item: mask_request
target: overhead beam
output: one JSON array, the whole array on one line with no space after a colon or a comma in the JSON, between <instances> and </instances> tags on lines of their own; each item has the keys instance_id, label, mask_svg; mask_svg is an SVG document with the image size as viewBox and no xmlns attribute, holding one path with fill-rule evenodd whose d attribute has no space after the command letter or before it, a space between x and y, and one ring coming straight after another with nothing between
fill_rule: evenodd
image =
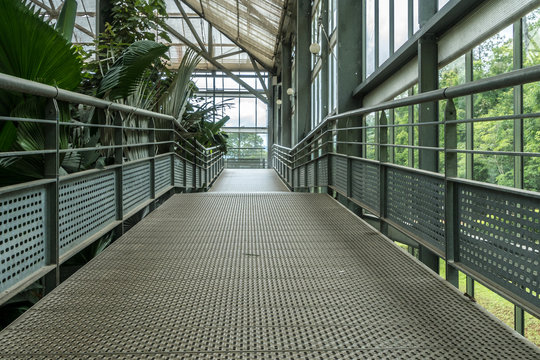
<instances>
[{"instance_id":1,"label":"overhead beam","mask_svg":"<svg viewBox=\"0 0 540 360\"><path fill-rule=\"evenodd\" d=\"M189 28L194 36L200 47L203 51L207 52L207 50L204 43L200 37L198 33L194 27L190 19L185 12L179 0L173 0L180 11Z\"/></svg>"},{"instance_id":2,"label":"overhead beam","mask_svg":"<svg viewBox=\"0 0 540 360\"><path fill-rule=\"evenodd\" d=\"M246 53L251 54L249 50L240 44L234 39L226 35L219 27L214 24L211 24L215 27L222 32L223 35L231 41L237 46L246 52ZM203 9L203 12L201 12L196 9L186 2L187 1L182 0L182 2L198 15L203 18L210 23L212 23L205 17L204 13L204 9L201 2L201 9ZM254 55L253 54L254 57L268 72L273 73L273 69L269 67L258 57Z\"/></svg>"},{"instance_id":3,"label":"overhead beam","mask_svg":"<svg viewBox=\"0 0 540 360\"><path fill-rule=\"evenodd\" d=\"M203 58L221 71L225 73L234 80L255 96L268 105L268 99L250 86L241 79L241 78L234 74L217 61L212 58L208 53L198 48L195 44L191 42L181 34L169 25L165 23L162 23L162 27L189 47L198 53Z\"/></svg>"}]
</instances>

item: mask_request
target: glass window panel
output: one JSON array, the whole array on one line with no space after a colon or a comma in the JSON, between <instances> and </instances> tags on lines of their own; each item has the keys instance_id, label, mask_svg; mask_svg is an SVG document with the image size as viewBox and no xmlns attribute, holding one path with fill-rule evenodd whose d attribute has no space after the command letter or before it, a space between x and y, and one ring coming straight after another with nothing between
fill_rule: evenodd
<instances>
[{"instance_id":1,"label":"glass window panel","mask_svg":"<svg viewBox=\"0 0 540 360\"><path fill-rule=\"evenodd\" d=\"M223 89L226 90L234 90L238 91L239 89L239 85L236 81L231 78L227 77L223 78L222 79L223 85Z\"/></svg>"},{"instance_id":2,"label":"glass window panel","mask_svg":"<svg viewBox=\"0 0 540 360\"><path fill-rule=\"evenodd\" d=\"M531 152L540 153L540 119L538 118L523 119L523 147L525 152ZM540 157L524 157L524 189L535 191L540 191ZM523 87L523 101L524 107L523 112L527 114L540 112L540 103L538 100L540 97L540 83L536 82L537 83L525 84Z\"/></svg>"},{"instance_id":3,"label":"glass window panel","mask_svg":"<svg viewBox=\"0 0 540 360\"><path fill-rule=\"evenodd\" d=\"M419 29L420 28L419 24L419 20L418 3L419 0L414 0L413 3L413 33L416 33Z\"/></svg>"},{"instance_id":4,"label":"glass window panel","mask_svg":"<svg viewBox=\"0 0 540 360\"><path fill-rule=\"evenodd\" d=\"M473 55L474 59L473 68L474 80L485 78L511 71L513 70L513 27L509 26L497 34L482 43L473 50Z\"/></svg>"},{"instance_id":5,"label":"glass window panel","mask_svg":"<svg viewBox=\"0 0 540 360\"><path fill-rule=\"evenodd\" d=\"M224 116L229 116L230 120L224 125L227 127L238 127L239 125L239 104L240 106L239 98L233 98L228 102L232 105L229 107L224 108L223 111Z\"/></svg>"},{"instance_id":6,"label":"glass window panel","mask_svg":"<svg viewBox=\"0 0 540 360\"><path fill-rule=\"evenodd\" d=\"M256 124L258 128L266 128L268 125L268 114L267 105L258 99L256 102L257 108L257 124Z\"/></svg>"},{"instance_id":7,"label":"glass window panel","mask_svg":"<svg viewBox=\"0 0 540 360\"><path fill-rule=\"evenodd\" d=\"M370 128L365 129L366 137L366 143L370 144L374 144L376 141L375 128L372 127ZM366 158L371 159L375 159L376 155L375 151L376 147L375 145L366 145ZM375 113L372 113L365 116L365 126L374 126L375 124Z\"/></svg>"},{"instance_id":8,"label":"glass window panel","mask_svg":"<svg viewBox=\"0 0 540 360\"><path fill-rule=\"evenodd\" d=\"M523 18L523 66L525 67L540 64L540 7Z\"/></svg>"},{"instance_id":9,"label":"glass window panel","mask_svg":"<svg viewBox=\"0 0 540 360\"><path fill-rule=\"evenodd\" d=\"M408 37L408 1L402 0L393 0L394 2L394 49L397 50L407 41Z\"/></svg>"},{"instance_id":10,"label":"glass window panel","mask_svg":"<svg viewBox=\"0 0 540 360\"><path fill-rule=\"evenodd\" d=\"M439 0L438 7L439 10L450 1L448 0Z\"/></svg>"},{"instance_id":11,"label":"glass window panel","mask_svg":"<svg viewBox=\"0 0 540 360\"><path fill-rule=\"evenodd\" d=\"M256 109L255 98L240 98L240 112L239 127L256 127Z\"/></svg>"},{"instance_id":12,"label":"glass window panel","mask_svg":"<svg viewBox=\"0 0 540 360\"><path fill-rule=\"evenodd\" d=\"M389 0L379 0L379 58L379 66L387 60L390 54L390 11Z\"/></svg>"},{"instance_id":13,"label":"glass window panel","mask_svg":"<svg viewBox=\"0 0 540 360\"><path fill-rule=\"evenodd\" d=\"M366 0L366 77L372 74L375 70L375 0Z\"/></svg>"}]
</instances>

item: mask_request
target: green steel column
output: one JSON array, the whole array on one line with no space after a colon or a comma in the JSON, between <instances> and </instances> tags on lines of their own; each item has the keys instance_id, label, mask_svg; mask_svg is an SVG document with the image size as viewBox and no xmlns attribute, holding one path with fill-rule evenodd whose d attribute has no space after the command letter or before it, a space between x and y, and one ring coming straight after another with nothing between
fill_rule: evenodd
<instances>
[{"instance_id":1,"label":"green steel column","mask_svg":"<svg viewBox=\"0 0 540 360\"><path fill-rule=\"evenodd\" d=\"M418 15L419 23L420 27L424 26L427 21L437 12L438 4L438 0L422 0L418 7Z\"/></svg>"},{"instance_id":2,"label":"green steel column","mask_svg":"<svg viewBox=\"0 0 540 360\"><path fill-rule=\"evenodd\" d=\"M269 83L269 88L267 94L271 97L268 99L267 116L267 139L268 137L267 146L267 167L272 169L272 158L273 154L272 149L274 142L275 144L274 133L274 123L273 121L274 117L274 113L276 109L274 94L274 90L271 81L271 77Z\"/></svg>"},{"instance_id":3,"label":"green steel column","mask_svg":"<svg viewBox=\"0 0 540 360\"><path fill-rule=\"evenodd\" d=\"M437 44L436 39L431 36L425 36L419 40L418 47L418 85L419 93L437 89L438 87L438 67ZM425 147L438 147L438 126L434 125L419 126L419 145ZM438 171L438 152L433 150L423 149L419 149L419 165L420 169L436 172ZM431 122L438 121L438 106L437 101L419 104L419 122ZM438 273L439 269L439 261L438 257L426 248L420 245L420 260L433 270ZM428 16L424 12L423 17ZM420 21L422 25L422 17Z\"/></svg>"},{"instance_id":4,"label":"green steel column","mask_svg":"<svg viewBox=\"0 0 540 360\"><path fill-rule=\"evenodd\" d=\"M514 24L513 59L514 70L523 68L523 24L521 19ZM523 141L523 119L514 119L514 151L519 152L524 152ZM514 156L514 186L517 188L523 188L524 184L524 178L523 174L524 170L523 165L523 156ZM525 315L524 310L520 307L514 304L514 329L521 334L524 335L525 327ZM514 114L523 114L523 85L514 87Z\"/></svg>"},{"instance_id":5,"label":"green steel column","mask_svg":"<svg viewBox=\"0 0 540 360\"><path fill-rule=\"evenodd\" d=\"M329 112L329 70L328 66L330 62L330 57L333 54L329 54L329 45L327 36L330 36L329 27L328 0L321 0L321 23L322 23L320 32L321 44L321 51L320 55L322 60L322 66L320 75L321 83L321 97L320 101L322 110L321 119L317 120L322 120Z\"/></svg>"},{"instance_id":6,"label":"green steel column","mask_svg":"<svg viewBox=\"0 0 540 360\"><path fill-rule=\"evenodd\" d=\"M282 92L281 118L280 135L281 145L287 147L291 147L291 97L286 93L287 89L291 87L291 44L287 42L282 42L281 61L281 70Z\"/></svg>"},{"instance_id":7,"label":"green steel column","mask_svg":"<svg viewBox=\"0 0 540 360\"><path fill-rule=\"evenodd\" d=\"M46 201L45 234L47 246L46 261L48 265L55 265L55 269L49 272L44 278L44 292L48 293L60 284L59 249L59 169L60 162L59 151L59 109L56 100L52 99L46 104L46 120L55 120L56 124L51 124L43 125L45 137L45 150L56 150L56 152L44 155L44 178L54 179L54 182L47 185L46 192Z\"/></svg>"},{"instance_id":8,"label":"green steel column","mask_svg":"<svg viewBox=\"0 0 540 360\"><path fill-rule=\"evenodd\" d=\"M101 33L105 31L105 23L112 23L112 17L111 13L112 7L111 0L96 0L96 6L98 11L96 11L96 24L98 33Z\"/></svg>"},{"instance_id":9,"label":"green steel column","mask_svg":"<svg viewBox=\"0 0 540 360\"><path fill-rule=\"evenodd\" d=\"M304 138L308 134L311 129L311 55L309 49L311 42L311 1L307 0L297 0L296 44L296 49L295 58L296 62L295 75L295 102L296 122L293 144L294 145Z\"/></svg>"},{"instance_id":10,"label":"green steel column","mask_svg":"<svg viewBox=\"0 0 540 360\"><path fill-rule=\"evenodd\" d=\"M446 150L454 150L458 148L457 143L457 125L454 123L449 124L445 123L445 179L445 215L446 265L446 279L457 288L459 288L459 271L453 266L453 262L458 261L458 234L457 199L457 194L456 183L448 180L447 178L457 177L457 168L458 160L457 153L451 152L447 152ZM445 122L448 121L456 120L456 109L453 100L449 99L446 104L444 116Z\"/></svg>"},{"instance_id":11,"label":"green steel column","mask_svg":"<svg viewBox=\"0 0 540 360\"><path fill-rule=\"evenodd\" d=\"M281 144L281 125L280 121L281 117L281 109L282 105L278 105L277 102L274 107L273 118L274 128L273 126L274 138L274 143L277 144ZM281 94L280 85L277 85L273 86L273 94L275 102L280 101L281 101Z\"/></svg>"},{"instance_id":12,"label":"green steel column","mask_svg":"<svg viewBox=\"0 0 540 360\"><path fill-rule=\"evenodd\" d=\"M337 69L337 111L340 113L357 108L361 106L361 101L352 97L352 93L356 86L362 82L362 42L363 37L359 22L362 17L362 1L337 1L337 37L336 52L338 64ZM362 134L361 130L345 131L338 132L338 141L362 141ZM350 155L361 156L363 148L359 145L348 145L346 152ZM338 123L338 127L349 127L347 125L360 126L361 122L360 118Z\"/></svg>"},{"instance_id":13,"label":"green steel column","mask_svg":"<svg viewBox=\"0 0 540 360\"><path fill-rule=\"evenodd\" d=\"M473 82L473 55L471 50L465 54L465 82ZM472 150L474 146L474 128L473 123L466 123L466 150ZM465 155L466 159L466 165L465 174L467 179L472 179L474 170L473 165L474 155L469 153ZM465 117L470 120L474 115L473 96L471 95L466 96L466 112ZM466 277L466 294L473 298L475 293L474 279L468 275Z\"/></svg>"},{"instance_id":14,"label":"green steel column","mask_svg":"<svg viewBox=\"0 0 540 360\"><path fill-rule=\"evenodd\" d=\"M437 89L438 87L438 72L437 49L437 44L434 37L427 37L419 40L418 51L419 66L418 69L419 80L418 81L419 93ZM418 131L419 135L419 145L426 147L438 147L438 125L428 125L426 126L420 126ZM438 152L433 150L419 149L419 167L425 170L438 172ZM438 120L438 110L437 101L419 104L419 122L433 122Z\"/></svg>"}]
</instances>

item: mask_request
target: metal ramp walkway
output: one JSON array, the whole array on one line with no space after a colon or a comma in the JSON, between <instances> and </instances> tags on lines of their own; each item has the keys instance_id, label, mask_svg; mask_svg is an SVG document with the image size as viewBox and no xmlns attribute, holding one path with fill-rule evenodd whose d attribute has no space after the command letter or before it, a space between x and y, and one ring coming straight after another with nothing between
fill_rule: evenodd
<instances>
[{"instance_id":1,"label":"metal ramp walkway","mask_svg":"<svg viewBox=\"0 0 540 360\"><path fill-rule=\"evenodd\" d=\"M255 193L204 193L175 195L51 293L0 334L0 358L72 359L337 359L539 359L540 353L536 347L488 314L410 256L383 237L327 195L279 192Z\"/></svg>"}]
</instances>

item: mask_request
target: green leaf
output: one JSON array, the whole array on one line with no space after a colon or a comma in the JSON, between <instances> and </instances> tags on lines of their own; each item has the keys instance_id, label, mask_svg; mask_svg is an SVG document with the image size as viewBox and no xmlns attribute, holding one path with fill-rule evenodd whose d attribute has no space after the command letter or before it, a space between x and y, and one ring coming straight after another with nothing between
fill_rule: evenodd
<instances>
[{"instance_id":1,"label":"green leaf","mask_svg":"<svg viewBox=\"0 0 540 360\"><path fill-rule=\"evenodd\" d=\"M65 0L58 18L55 29L62 35L67 42L71 42L74 27L76 18L77 4L76 0Z\"/></svg>"},{"instance_id":2,"label":"green leaf","mask_svg":"<svg viewBox=\"0 0 540 360\"><path fill-rule=\"evenodd\" d=\"M64 38L41 17L33 8L29 8L19 0L2 0L0 15L0 62L0 72L6 74L59 87L68 90L74 90L79 86L81 79L81 62L74 46L68 44ZM7 115L22 99L22 95L0 90L0 115Z\"/></svg>"},{"instance_id":3,"label":"green leaf","mask_svg":"<svg viewBox=\"0 0 540 360\"><path fill-rule=\"evenodd\" d=\"M169 47L162 44L147 40L138 41L130 45L122 54L105 75L101 82L97 92L98 96L103 96L108 95L109 100L114 100L128 97L136 88L146 68L165 54Z\"/></svg>"},{"instance_id":4,"label":"green leaf","mask_svg":"<svg viewBox=\"0 0 540 360\"><path fill-rule=\"evenodd\" d=\"M1 152L5 152L11 150L12 147L16 140L17 136L17 130L13 123L11 122L6 122L2 128L0 130L0 150Z\"/></svg>"},{"instance_id":5,"label":"green leaf","mask_svg":"<svg viewBox=\"0 0 540 360\"><path fill-rule=\"evenodd\" d=\"M168 90L159 101L160 108L163 113L173 116L179 121L181 120L186 108L188 101L196 87L191 80L191 76L196 67L199 63L201 59L197 53L190 49L188 49L184 55L178 69Z\"/></svg>"}]
</instances>

